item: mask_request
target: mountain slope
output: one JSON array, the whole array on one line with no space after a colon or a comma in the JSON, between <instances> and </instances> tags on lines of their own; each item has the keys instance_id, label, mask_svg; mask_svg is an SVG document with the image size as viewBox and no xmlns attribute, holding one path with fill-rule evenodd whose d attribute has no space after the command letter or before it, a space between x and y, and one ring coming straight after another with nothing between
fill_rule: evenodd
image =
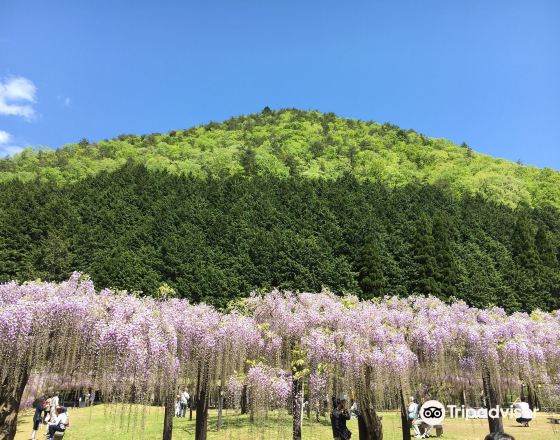
<instances>
[{"instance_id":1,"label":"mountain slope","mask_svg":"<svg viewBox=\"0 0 560 440\"><path fill-rule=\"evenodd\" d=\"M368 299L385 295L431 294L446 300L454 296L480 307L498 304L510 311L559 308L560 304L560 215L556 209L519 207L514 209L475 197L454 198L438 187L414 184L392 190L380 183L356 180L352 175L335 181L320 179L233 176L222 179L203 179L147 170L144 166L129 164L114 172L106 172L60 187L50 183L12 181L0 184L0 281L37 279L64 280L75 270L90 274L97 286L140 291L153 296L164 282L173 288L179 296L225 307L229 301L248 295L251 290L278 287L295 290L318 291L324 286L338 293L351 292Z\"/></svg>"},{"instance_id":2,"label":"mountain slope","mask_svg":"<svg viewBox=\"0 0 560 440\"><path fill-rule=\"evenodd\" d=\"M455 196L480 195L485 199L514 207L520 205L560 208L560 172L527 166L477 153L465 145L460 147L447 140L426 137L411 130L405 131L392 125L346 119L313 111L286 110L270 111L267 107L262 113L233 118L222 123L213 123L189 129L141 136L122 135L115 139L91 144L85 140L65 146L56 151L45 149L38 152L29 149L14 157L0 160L0 182L15 180L28 181L36 179L53 182L60 185L73 183L100 172L116 170L130 160L144 165L150 170L164 170L177 175L183 174L203 178L223 178L234 175L265 175L280 178L300 176L305 178L335 180L346 174L351 174L359 180L378 180L391 187L401 187L411 183L428 183L448 191Z\"/></svg>"},{"instance_id":3,"label":"mountain slope","mask_svg":"<svg viewBox=\"0 0 560 440\"><path fill-rule=\"evenodd\" d=\"M265 112L162 135L128 136L92 144L85 141L53 151L26 152L0 162L0 282L16 279L65 280L75 270L89 274L97 286L138 291L153 296L164 282L182 297L223 306L255 289L280 288L313 291L328 287L338 293L350 292L369 299L389 295L430 294L446 300L456 296L479 308L498 304L510 311L560 308L560 173L520 165L473 152L470 148L386 125L343 119L327 114L289 110Z\"/></svg>"}]
</instances>

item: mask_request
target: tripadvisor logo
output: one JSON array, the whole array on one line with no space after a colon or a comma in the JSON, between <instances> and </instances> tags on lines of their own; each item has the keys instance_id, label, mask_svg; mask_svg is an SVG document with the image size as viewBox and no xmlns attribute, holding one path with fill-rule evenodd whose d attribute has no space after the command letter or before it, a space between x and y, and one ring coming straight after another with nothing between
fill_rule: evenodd
<instances>
[{"instance_id":1,"label":"tripadvisor logo","mask_svg":"<svg viewBox=\"0 0 560 440\"><path fill-rule=\"evenodd\" d=\"M512 417L517 418L521 417L521 411L517 408L512 407L508 408L498 406L489 409L483 408L465 408L465 406L458 407L457 405L447 405L449 412L449 417L453 418L476 419L487 418ZM441 424L446 416L446 407L440 402L436 400L431 400L424 403L420 409L419 414L422 421L427 424L432 426ZM537 409L534 410L535 418Z\"/></svg>"},{"instance_id":2,"label":"tripadvisor logo","mask_svg":"<svg viewBox=\"0 0 560 440\"><path fill-rule=\"evenodd\" d=\"M420 409L419 414L421 419L425 423L432 426L436 425L440 425L443 421L445 417L445 408L443 404L436 400L429 400L424 403Z\"/></svg>"}]
</instances>

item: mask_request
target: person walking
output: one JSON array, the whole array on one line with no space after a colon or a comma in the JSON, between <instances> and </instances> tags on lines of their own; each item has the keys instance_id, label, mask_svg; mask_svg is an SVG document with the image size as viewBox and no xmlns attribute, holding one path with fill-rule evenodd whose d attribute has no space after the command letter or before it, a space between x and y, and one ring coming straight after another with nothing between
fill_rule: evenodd
<instances>
[{"instance_id":1,"label":"person walking","mask_svg":"<svg viewBox=\"0 0 560 440\"><path fill-rule=\"evenodd\" d=\"M175 402L175 415L176 417L180 417L181 415L181 395L180 393L176 395Z\"/></svg>"},{"instance_id":2,"label":"person walking","mask_svg":"<svg viewBox=\"0 0 560 440\"><path fill-rule=\"evenodd\" d=\"M190 398L190 396L187 390L186 390L181 393L180 402L180 417L184 417L186 416L186 412Z\"/></svg>"},{"instance_id":3,"label":"person walking","mask_svg":"<svg viewBox=\"0 0 560 440\"><path fill-rule=\"evenodd\" d=\"M33 418L33 426L31 435L30 439L35 440L37 432L42 421L42 415L43 411L46 406L46 400L44 396L41 396L34 401L33 406L35 410Z\"/></svg>"}]
</instances>

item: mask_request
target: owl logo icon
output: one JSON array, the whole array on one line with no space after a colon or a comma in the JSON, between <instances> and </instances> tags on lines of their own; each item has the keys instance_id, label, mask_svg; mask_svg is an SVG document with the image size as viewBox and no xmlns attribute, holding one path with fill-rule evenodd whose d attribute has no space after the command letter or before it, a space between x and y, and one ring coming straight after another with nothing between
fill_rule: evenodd
<instances>
[{"instance_id":1,"label":"owl logo icon","mask_svg":"<svg viewBox=\"0 0 560 440\"><path fill-rule=\"evenodd\" d=\"M431 400L424 403L419 411L420 417L424 423L432 426L441 424L445 417L445 408L441 402L435 400Z\"/></svg>"}]
</instances>

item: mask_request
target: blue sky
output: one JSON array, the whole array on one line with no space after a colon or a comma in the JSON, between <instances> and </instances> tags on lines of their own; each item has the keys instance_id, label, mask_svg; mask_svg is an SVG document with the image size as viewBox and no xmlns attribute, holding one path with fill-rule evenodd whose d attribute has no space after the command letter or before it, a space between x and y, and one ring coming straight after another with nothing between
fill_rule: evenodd
<instances>
[{"instance_id":1,"label":"blue sky","mask_svg":"<svg viewBox=\"0 0 560 440\"><path fill-rule=\"evenodd\" d=\"M98 140L126 133L163 132L260 110L267 105L272 108L293 107L334 112L343 116L394 123L429 135L466 143L487 154L560 170L560 2L556 0L490 0L356 1L306 0L292 1L242 0L168 1L0 0L0 155L27 145L42 145L54 148L83 138Z\"/></svg>"}]
</instances>

